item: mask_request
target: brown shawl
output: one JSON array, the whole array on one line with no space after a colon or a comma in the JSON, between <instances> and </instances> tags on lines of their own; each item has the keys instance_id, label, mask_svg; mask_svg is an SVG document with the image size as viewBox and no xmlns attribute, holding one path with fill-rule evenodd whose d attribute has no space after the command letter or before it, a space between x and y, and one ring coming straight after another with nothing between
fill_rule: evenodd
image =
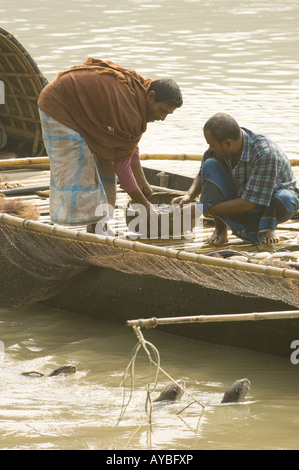
<instances>
[{"instance_id":1,"label":"brown shawl","mask_svg":"<svg viewBox=\"0 0 299 470\"><path fill-rule=\"evenodd\" d=\"M105 159L112 160L123 160L131 157L139 141L147 126L146 113L146 96L151 80L144 78L134 70L126 69L110 61L104 61L90 58L83 65L75 66L64 72L59 73L56 79L45 87L40 94L38 104L41 109L58 121L80 133L94 153Z\"/></svg>"}]
</instances>

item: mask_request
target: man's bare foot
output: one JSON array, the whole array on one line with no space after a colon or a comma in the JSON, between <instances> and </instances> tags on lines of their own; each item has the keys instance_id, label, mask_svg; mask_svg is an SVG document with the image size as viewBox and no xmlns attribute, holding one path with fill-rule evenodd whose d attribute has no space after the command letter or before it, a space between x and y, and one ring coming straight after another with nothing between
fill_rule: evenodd
<instances>
[{"instance_id":1,"label":"man's bare foot","mask_svg":"<svg viewBox=\"0 0 299 470\"><path fill-rule=\"evenodd\" d=\"M276 237L275 230L267 230L266 232L265 230L262 240L262 244L274 244L278 242L278 238Z\"/></svg>"},{"instance_id":2,"label":"man's bare foot","mask_svg":"<svg viewBox=\"0 0 299 470\"><path fill-rule=\"evenodd\" d=\"M227 231L226 227L225 230L221 232L216 229L214 231L212 235L208 241L207 242L208 244L219 245L223 244L228 242Z\"/></svg>"},{"instance_id":3,"label":"man's bare foot","mask_svg":"<svg viewBox=\"0 0 299 470\"><path fill-rule=\"evenodd\" d=\"M218 245L223 244L228 242L227 230L227 226L219 219L215 217L214 216L215 225L215 229L211 237L207 242L207 243L215 245Z\"/></svg>"}]
</instances>

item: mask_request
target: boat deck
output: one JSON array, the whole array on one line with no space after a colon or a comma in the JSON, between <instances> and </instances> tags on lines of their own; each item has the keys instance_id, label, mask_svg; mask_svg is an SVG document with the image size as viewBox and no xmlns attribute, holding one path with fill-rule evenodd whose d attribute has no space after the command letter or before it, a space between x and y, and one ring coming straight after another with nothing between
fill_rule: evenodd
<instances>
[{"instance_id":1,"label":"boat deck","mask_svg":"<svg viewBox=\"0 0 299 470\"><path fill-rule=\"evenodd\" d=\"M291 246L293 250L299 251L299 214L298 217L278 226L276 232L278 239L278 243L274 245L261 245L258 247L245 242L237 238L229 232L229 242L217 247L207 243L213 232L214 228L213 221L205 218L202 229L195 228L193 231L193 238L190 238L190 233L185 239L183 236L179 239L137 239L143 243L166 247L170 247L180 250L189 251L201 254L212 252L216 250L231 249L239 252L266 251L271 251L283 248L287 248ZM0 173L1 180L0 185L0 191L6 191L6 197L18 198L32 202L38 205L40 210L40 216L39 221L46 224L50 224L48 191L35 191L31 194L24 195L10 194L10 189L26 187L28 188L45 187L49 186L50 171L41 165L38 169L27 168L9 169L2 170ZM125 219L125 209L129 201L129 196L122 190L118 186L117 197L117 202L112 227L115 231L117 235L123 238L129 238L130 234ZM179 174L193 178L198 173L199 162L179 162L175 165L173 161L171 167ZM150 168L160 169L162 173L168 166L166 161L148 160L144 166ZM299 177L299 165L292 168L293 169L298 181ZM85 226L80 227L67 227L80 231L86 231Z\"/></svg>"}]
</instances>

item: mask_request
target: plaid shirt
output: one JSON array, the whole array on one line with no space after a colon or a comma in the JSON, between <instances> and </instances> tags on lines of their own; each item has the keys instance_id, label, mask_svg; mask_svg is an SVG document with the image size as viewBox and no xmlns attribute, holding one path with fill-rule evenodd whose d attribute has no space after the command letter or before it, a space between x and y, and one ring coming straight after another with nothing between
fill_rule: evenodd
<instances>
[{"instance_id":1,"label":"plaid shirt","mask_svg":"<svg viewBox=\"0 0 299 470\"><path fill-rule=\"evenodd\" d=\"M225 159L226 165L235 182L237 189L237 196L247 201L260 205L269 206L274 193L280 189L286 189L291 190L299 202L299 191L296 187L296 180L287 156L273 141L262 135L256 134L245 128L241 128L243 135L243 150L239 161L235 167L232 166L232 159L229 157ZM216 156L214 152L207 151L204 157L203 162L208 158L215 157L223 162L224 159Z\"/></svg>"}]
</instances>

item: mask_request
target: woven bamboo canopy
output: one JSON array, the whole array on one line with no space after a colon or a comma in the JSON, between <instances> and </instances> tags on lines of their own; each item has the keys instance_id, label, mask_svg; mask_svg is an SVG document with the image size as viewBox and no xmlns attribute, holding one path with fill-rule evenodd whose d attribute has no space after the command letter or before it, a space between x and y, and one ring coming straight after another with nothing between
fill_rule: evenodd
<instances>
[{"instance_id":1,"label":"woven bamboo canopy","mask_svg":"<svg viewBox=\"0 0 299 470\"><path fill-rule=\"evenodd\" d=\"M21 44L9 33L0 27L0 79L4 85L4 104L0 104L0 119L8 138L8 145L13 146L13 150L17 153L23 145L23 152L30 152L31 155L37 155L43 153L43 144L37 102L40 92L47 83L47 81L40 71L37 65Z\"/></svg>"}]
</instances>

